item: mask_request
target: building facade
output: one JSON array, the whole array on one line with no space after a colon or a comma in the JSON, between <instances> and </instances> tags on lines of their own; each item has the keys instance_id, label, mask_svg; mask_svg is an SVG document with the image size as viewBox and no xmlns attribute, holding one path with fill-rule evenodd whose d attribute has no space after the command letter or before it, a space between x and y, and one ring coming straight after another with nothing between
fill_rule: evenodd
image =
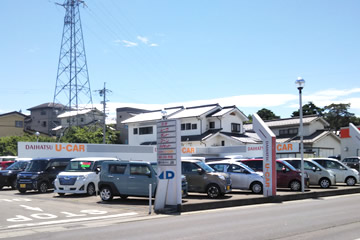
<instances>
[{"instance_id":1,"label":"building facade","mask_svg":"<svg viewBox=\"0 0 360 240\"><path fill-rule=\"evenodd\" d=\"M341 147L341 157L342 159L348 157L356 156L360 156L360 146L354 141L350 135L349 131L349 127L344 127L340 129ZM360 126L358 126L357 127L360 131Z\"/></svg>"},{"instance_id":2,"label":"building facade","mask_svg":"<svg viewBox=\"0 0 360 240\"><path fill-rule=\"evenodd\" d=\"M24 134L24 126L25 118L28 116L16 111L15 111L7 113L1 114L0 115L0 137L11 136L20 136Z\"/></svg>"}]
</instances>

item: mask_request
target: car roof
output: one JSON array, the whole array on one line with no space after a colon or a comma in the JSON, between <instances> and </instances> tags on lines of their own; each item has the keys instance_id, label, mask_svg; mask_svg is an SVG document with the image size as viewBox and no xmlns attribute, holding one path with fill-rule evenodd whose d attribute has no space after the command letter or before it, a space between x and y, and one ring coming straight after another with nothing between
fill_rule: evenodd
<instances>
[{"instance_id":1,"label":"car roof","mask_svg":"<svg viewBox=\"0 0 360 240\"><path fill-rule=\"evenodd\" d=\"M97 161L112 160L119 160L119 159L111 157L78 157L80 158L75 158L70 161L95 161L93 162Z\"/></svg>"}]
</instances>

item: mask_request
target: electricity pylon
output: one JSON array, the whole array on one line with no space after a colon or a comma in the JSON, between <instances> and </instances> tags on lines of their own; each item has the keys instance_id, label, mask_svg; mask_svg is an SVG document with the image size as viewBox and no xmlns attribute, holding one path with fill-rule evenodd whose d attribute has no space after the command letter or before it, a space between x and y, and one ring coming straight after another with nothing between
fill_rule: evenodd
<instances>
[{"instance_id":1,"label":"electricity pylon","mask_svg":"<svg viewBox=\"0 0 360 240\"><path fill-rule=\"evenodd\" d=\"M64 21L63 31L58 66L55 90L53 104L61 104L65 106L63 111L78 111L84 109L92 109L93 107L86 57L79 7L80 4L85 5L84 1L78 0L65 0L63 4L56 3L64 7L66 11ZM75 122L74 125L79 126Z\"/></svg>"}]
</instances>

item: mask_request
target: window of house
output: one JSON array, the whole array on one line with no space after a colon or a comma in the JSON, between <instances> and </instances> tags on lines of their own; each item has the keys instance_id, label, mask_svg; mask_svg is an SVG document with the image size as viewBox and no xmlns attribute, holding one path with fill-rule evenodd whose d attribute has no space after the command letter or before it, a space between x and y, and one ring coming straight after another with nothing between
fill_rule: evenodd
<instances>
[{"instance_id":1,"label":"window of house","mask_svg":"<svg viewBox=\"0 0 360 240\"><path fill-rule=\"evenodd\" d=\"M22 128L23 126L23 121L15 121L15 127Z\"/></svg>"},{"instance_id":2,"label":"window of house","mask_svg":"<svg viewBox=\"0 0 360 240\"><path fill-rule=\"evenodd\" d=\"M296 128L292 128L290 129L283 129L279 130L279 135L287 135L291 134L292 135L296 135L298 133L298 129Z\"/></svg>"},{"instance_id":3,"label":"window of house","mask_svg":"<svg viewBox=\"0 0 360 240\"><path fill-rule=\"evenodd\" d=\"M298 133L298 129L296 128L291 128L293 129L289 129L289 134L297 134Z\"/></svg>"},{"instance_id":4,"label":"window of house","mask_svg":"<svg viewBox=\"0 0 360 240\"><path fill-rule=\"evenodd\" d=\"M80 118L80 121L83 122L84 122L84 118Z\"/></svg>"},{"instance_id":5,"label":"window of house","mask_svg":"<svg viewBox=\"0 0 360 240\"><path fill-rule=\"evenodd\" d=\"M138 134L138 128L134 128L133 130L133 134L136 135Z\"/></svg>"},{"instance_id":6,"label":"window of house","mask_svg":"<svg viewBox=\"0 0 360 240\"><path fill-rule=\"evenodd\" d=\"M191 123L186 123L186 130L191 130Z\"/></svg>"},{"instance_id":7,"label":"window of house","mask_svg":"<svg viewBox=\"0 0 360 240\"><path fill-rule=\"evenodd\" d=\"M192 129L197 129L197 124L192 124L192 128L191 126Z\"/></svg>"},{"instance_id":8,"label":"window of house","mask_svg":"<svg viewBox=\"0 0 360 240\"><path fill-rule=\"evenodd\" d=\"M209 127L210 129L214 129L215 127L215 122L209 122Z\"/></svg>"},{"instance_id":9,"label":"window of house","mask_svg":"<svg viewBox=\"0 0 360 240\"><path fill-rule=\"evenodd\" d=\"M67 123L70 123L70 119L67 119Z\"/></svg>"},{"instance_id":10,"label":"window of house","mask_svg":"<svg viewBox=\"0 0 360 240\"><path fill-rule=\"evenodd\" d=\"M186 127L185 124L181 124L181 130L185 130Z\"/></svg>"},{"instance_id":11,"label":"window of house","mask_svg":"<svg viewBox=\"0 0 360 240\"><path fill-rule=\"evenodd\" d=\"M225 146L225 141L221 141L221 146Z\"/></svg>"},{"instance_id":12,"label":"window of house","mask_svg":"<svg viewBox=\"0 0 360 240\"><path fill-rule=\"evenodd\" d=\"M153 134L153 127L142 127L140 128L139 129L139 135Z\"/></svg>"},{"instance_id":13,"label":"window of house","mask_svg":"<svg viewBox=\"0 0 360 240\"><path fill-rule=\"evenodd\" d=\"M231 126L231 131L234 132L238 132L239 134L241 126L241 125L236 123L232 123Z\"/></svg>"},{"instance_id":14,"label":"window of house","mask_svg":"<svg viewBox=\"0 0 360 240\"><path fill-rule=\"evenodd\" d=\"M42 127L46 127L47 126L47 122L45 121L43 121L41 125Z\"/></svg>"},{"instance_id":15,"label":"window of house","mask_svg":"<svg viewBox=\"0 0 360 240\"><path fill-rule=\"evenodd\" d=\"M46 111L44 110L43 110L39 113L42 115L46 115Z\"/></svg>"}]
</instances>

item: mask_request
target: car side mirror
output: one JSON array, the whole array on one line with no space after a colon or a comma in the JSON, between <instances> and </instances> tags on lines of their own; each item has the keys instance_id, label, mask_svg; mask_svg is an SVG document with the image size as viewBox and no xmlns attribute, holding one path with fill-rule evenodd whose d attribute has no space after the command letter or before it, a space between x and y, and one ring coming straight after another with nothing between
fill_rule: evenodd
<instances>
[{"instance_id":1,"label":"car side mirror","mask_svg":"<svg viewBox=\"0 0 360 240\"><path fill-rule=\"evenodd\" d=\"M286 168L284 166L282 169L283 174L284 173L286 173Z\"/></svg>"},{"instance_id":2,"label":"car side mirror","mask_svg":"<svg viewBox=\"0 0 360 240\"><path fill-rule=\"evenodd\" d=\"M317 171L316 167L312 167L313 172L316 172Z\"/></svg>"},{"instance_id":3,"label":"car side mirror","mask_svg":"<svg viewBox=\"0 0 360 240\"><path fill-rule=\"evenodd\" d=\"M203 169L199 168L198 167L197 171L200 175L203 174Z\"/></svg>"},{"instance_id":4,"label":"car side mirror","mask_svg":"<svg viewBox=\"0 0 360 240\"><path fill-rule=\"evenodd\" d=\"M99 168L98 166L95 170L96 174L99 174L101 170L100 166Z\"/></svg>"},{"instance_id":5,"label":"car side mirror","mask_svg":"<svg viewBox=\"0 0 360 240\"><path fill-rule=\"evenodd\" d=\"M146 174L150 179L152 176L151 172L147 172Z\"/></svg>"}]
</instances>

